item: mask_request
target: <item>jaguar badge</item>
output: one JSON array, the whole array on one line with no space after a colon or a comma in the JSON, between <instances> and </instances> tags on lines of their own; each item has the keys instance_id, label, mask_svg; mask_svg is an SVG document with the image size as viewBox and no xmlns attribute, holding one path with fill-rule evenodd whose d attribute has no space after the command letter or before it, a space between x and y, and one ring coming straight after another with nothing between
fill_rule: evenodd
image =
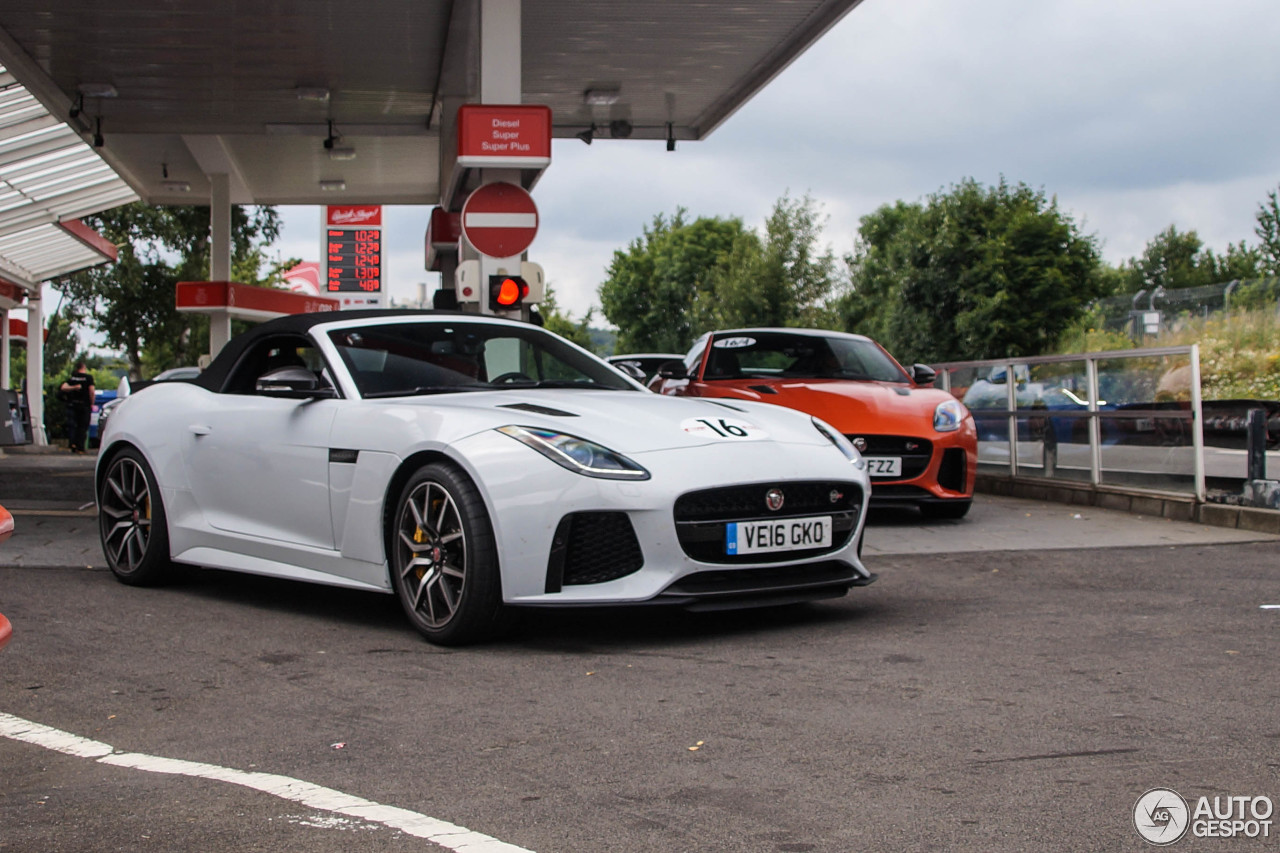
<instances>
[{"instance_id":1,"label":"jaguar badge","mask_svg":"<svg viewBox=\"0 0 1280 853\"><path fill-rule=\"evenodd\" d=\"M784 503L784 494L780 489L774 488L767 492L765 498L767 507L772 511L777 511L781 509Z\"/></svg>"}]
</instances>

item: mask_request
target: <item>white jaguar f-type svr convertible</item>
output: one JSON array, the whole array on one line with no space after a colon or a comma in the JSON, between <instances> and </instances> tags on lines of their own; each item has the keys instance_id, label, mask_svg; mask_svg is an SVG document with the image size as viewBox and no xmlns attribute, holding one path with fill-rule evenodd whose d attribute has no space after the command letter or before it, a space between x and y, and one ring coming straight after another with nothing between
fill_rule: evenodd
<instances>
[{"instance_id":1,"label":"white jaguar f-type svr convertible","mask_svg":"<svg viewBox=\"0 0 1280 853\"><path fill-rule=\"evenodd\" d=\"M491 635L508 606L670 603L695 608L757 606L839 596L874 579L859 558L869 485L865 462L843 436L822 421L792 410L761 404L657 396L583 349L534 325L474 315L395 311L356 311L291 316L270 321L232 340L197 379L146 386L119 405L103 436L96 477L102 545L110 568L126 584L163 581L173 562L395 593L415 628L433 642L457 645Z\"/></svg>"}]
</instances>

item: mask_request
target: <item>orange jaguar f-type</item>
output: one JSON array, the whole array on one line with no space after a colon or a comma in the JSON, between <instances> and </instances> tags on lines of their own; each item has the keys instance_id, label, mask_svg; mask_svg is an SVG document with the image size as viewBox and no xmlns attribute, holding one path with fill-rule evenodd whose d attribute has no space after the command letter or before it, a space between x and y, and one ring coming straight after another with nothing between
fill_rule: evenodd
<instances>
[{"instance_id":1,"label":"orange jaguar f-type","mask_svg":"<svg viewBox=\"0 0 1280 853\"><path fill-rule=\"evenodd\" d=\"M949 393L932 388L934 370L918 363L909 373L883 348L866 336L819 330L759 328L709 332L698 339L683 360L664 364L648 387L661 394L759 401L788 407L816 416L847 436L866 458L872 479L872 506L915 504L926 517L955 519L965 516L972 502L977 456L977 434L974 421L967 409Z\"/></svg>"}]
</instances>

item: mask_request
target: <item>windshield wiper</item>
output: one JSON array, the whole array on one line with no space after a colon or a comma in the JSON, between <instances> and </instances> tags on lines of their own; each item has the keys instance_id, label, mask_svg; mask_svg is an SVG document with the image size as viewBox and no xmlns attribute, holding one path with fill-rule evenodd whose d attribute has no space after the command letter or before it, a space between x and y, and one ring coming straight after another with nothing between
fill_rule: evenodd
<instances>
[{"instance_id":1,"label":"windshield wiper","mask_svg":"<svg viewBox=\"0 0 1280 853\"><path fill-rule=\"evenodd\" d=\"M471 391L480 391L493 390L493 387L486 384L473 384L422 386L417 386L411 389L402 389L369 393L361 395L364 399L385 398Z\"/></svg>"}]
</instances>

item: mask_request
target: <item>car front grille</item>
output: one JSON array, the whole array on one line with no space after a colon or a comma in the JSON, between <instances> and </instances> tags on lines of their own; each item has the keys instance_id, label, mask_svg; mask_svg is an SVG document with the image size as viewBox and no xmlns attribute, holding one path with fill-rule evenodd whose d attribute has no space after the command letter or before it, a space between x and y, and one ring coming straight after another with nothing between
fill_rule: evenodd
<instances>
[{"instance_id":1,"label":"car front grille","mask_svg":"<svg viewBox=\"0 0 1280 853\"><path fill-rule=\"evenodd\" d=\"M558 592L565 586L602 583L620 578L639 570L643 565L643 554L629 517L624 512L580 512L566 515L557 527L549 557L545 590L549 593Z\"/></svg>"},{"instance_id":2,"label":"car front grille","mask_svg":"<svg viewBox=\"0 0 1280 853\"><path fill-rule=\"evenodd\" d=\"M869 457L900 457L902 461L902 476L891 478L895 480L909 480L920 476L927 468L931 459L933 450L932 442L926 439L911 436L867 435L853 433L846 436L852 443L861 438L866 444L866 448L860 452ZM876 479L888 479L883 477L872 476Z\"/></svg>"},{"instance_id":3,"label":"car front grille","mask_svg":"<svg viewBox=\"0 0 1280 853\"><path fill-rule=\"evenodd\" d=\"M832 552L844 546L856 527L863 501L862 490L857 483L837 481L784 481L715 488L684 494L675 502L674 515L678 538L685 554L700 562L730 564L778 562L806 559ZM833 520L832 547L740 555L725 554L726 523L760 520L781 520L809 516L831 516ZM784 497L782 506L774 512L767 507L766 496L773 489L779 489Z\"/></svg>"}]
</instances>

